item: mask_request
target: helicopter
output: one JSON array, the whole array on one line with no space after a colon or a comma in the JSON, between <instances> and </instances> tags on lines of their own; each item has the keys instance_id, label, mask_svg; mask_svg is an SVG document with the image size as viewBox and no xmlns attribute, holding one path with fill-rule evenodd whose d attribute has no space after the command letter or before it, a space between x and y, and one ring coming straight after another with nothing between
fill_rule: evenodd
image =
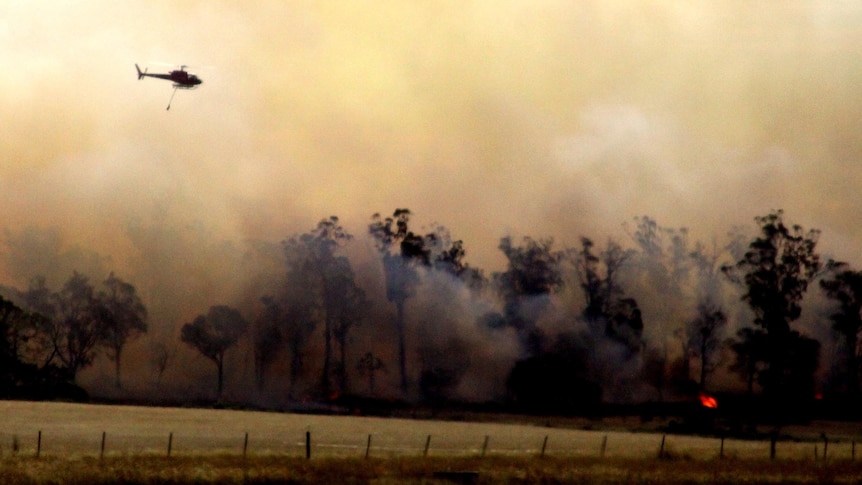
<instances>
[{"instance_id":1,"label":"helicopter","mask_svg":"<svg viewBox=\"0 0 862 485\"><path fill-rule=\"evenodd\" d=\"M135 64L139 81L145 77L150 77L172 81L174 89L166 109L170 110L171 103L173 98L176 93L177 89L196 89L203 81L196 76L185 71L187 66L183 65L178 70L173 70L166 74L148 74L146 68L142 72L137 64Z\"/></svg>"}]
</instances>

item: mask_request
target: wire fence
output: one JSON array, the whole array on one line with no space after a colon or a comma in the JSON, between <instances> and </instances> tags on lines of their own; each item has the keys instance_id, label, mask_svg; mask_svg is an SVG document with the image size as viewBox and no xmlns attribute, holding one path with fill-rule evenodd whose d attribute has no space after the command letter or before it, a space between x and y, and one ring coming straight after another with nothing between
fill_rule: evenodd
<instances>
[{"instance_id":1,"label":"wire fence","mask_svg":"<svg viewBox=\"0 0 862 485\"><path fill-rule=\"evenodd\" d=\"M816 423L800 430L791 429L764 439L745 439L629 431L616 428L590 429L586 427L608 425L600 422L557 423L563 426L493 422L447 421L359 416L323 415L214 409L78 404L68 403L0 401L0 456L54 456L58 457L127 455L180 456L217 454L234 455L270 455L308 457L365 457L374 458L422 456L535 456L631 458L637 459L676 458L699 459L856 460L856 439L862 436L862 425L851 423Z\"/></svg>"},{"instance_id":2,"label":"wire fence","mask_svg":"<svg viewBox=\"0 0 862 485\"><path fill-rule=\"evenodd\" d=\"M160 436L154 433L136 434L91 430L87 433L55 433L39 430L29 434L0 433L0 456L66 457L83 456L160 455L168 457L210 454L247 455L278 455L304 457L310 459L317 457L349 457L382 458L416 456L489 456L631 458L648 459L677 458L709 460L714 459L808 460L818 462L856 460L856 440L831 439L824 435L817 441L804 441L786 437L757 440L631 432L610 432L575 430L549 430L543 434L540 427L516 437L506 433L478 435L369 433L364 435L327 430L316 433L309 429L303 432L265 433L256 436L248 432L231 436L223 433L184 435L172 432Z\"/></svg>"}]
</instances>

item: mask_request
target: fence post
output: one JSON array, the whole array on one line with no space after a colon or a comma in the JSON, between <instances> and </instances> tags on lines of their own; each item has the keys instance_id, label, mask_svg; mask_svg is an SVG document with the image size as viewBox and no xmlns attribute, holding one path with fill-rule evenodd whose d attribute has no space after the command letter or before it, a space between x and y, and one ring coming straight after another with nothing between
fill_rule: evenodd
<instances>
[{"instance_id":1,"label":"fence post","mask_svg":"<svg viewBox=\"0 0 862 485\"><path fill-rule=\"evenodd\" d=\"M370 433L367 438L367 442L365 454L365 458L368 459L370 455L370 451L372 442L372 436Z\"/></svg>"},{"instance_id":2,"label":"fence post","mask_svg":"<svg viewBox=\"0 0 862 485\"><path fill-rule=\"evenodd\" d=\"M431 436L430 433L427 437L423 456L427 457L429 452L431 439Z\"/></svg>"},{"instance_id":3,"label":"fence post","mask_svg":"<svg viewBox=\"0 0 862 485\"><path fill-rule=\"evenodd\" d=\"M824 434L822 435L824 443L823 450L823 454L822 456L824 463L827 459L827 455L829 440L828 442L828 437Z\"/></svg>"},{"instance_id":4,"label":"fence post","mask_svg":"<svg viewBox=\"0 0 862 485\"><path fill-rule=\"evenodd\" d=\"M36 458L40 458L41 451L42 431L40 430L39 429L37 437L37 441Z\"/></svg>"},{"instance_id":5,"label":"fence post","mask_svg":"<svg viewBox=\"0 0 862 485\"><path fill-rule=\"evenodd\" d=\"M607 439L608 439L607 435L604 435L602 441L600 451L600 457L604 457L606 453Z\"/></svg>"},{"instance_id":6,"label":"fence post","mask_svg":"<svg viewBox=\"0 0 862 485\"><path fill-rule=\"evenodd\" d=\"M546 450L548 441L548 435L545 435L541 451L540 457L544 457L545 455Z\"/></svg>"},{"instance_id":7,"label":"fence post","mask_svg":"<svg viewBox=\"0 0 862 485\"><path fill-rule=\"evenodd\" d=\"M665 446L666 436L664 433L662 436L659 452L658 454L658 458L664 458L664 450Z\"/></svg>"},{"instance_id":8,"label":"fence post","mask_svg":"<svg viewBox=\"0 0 862 485\"><path fill-rule=\"evenodd\" d=\"M305 450L306 452L306 459L310 459L311 457L311 435L310 431L307 431L306 434Z\"/></svg>"},{"instance_id":9,"label":"fence post","mask_svg":"<svg viewBox=\"0 0 862 485\"><path fill-rule=\"evenodd\" d=\"M724 447L725 437L723 436L722 435L721 440L719 457L721 459L725 458L724 457Z\"/></svg>"},{"instance_id":10,"label":"fence post","mask_svg":"<svg viewBox=\"0 0 862 485\"><path fill-rule=\"evenodd\" d=\"M103 431L101 439L100 456L101 460L104 456L106 438L106 433L107 432Z\"/></svg>"},{"instance_id":11,"label":"fence post","mask_svg":"<svg viewBox=\"0 0 862 485\"><path fill-rule=\"evenodd\" d=\"M172 447L172 443L173 433L171 432L170 431L169 436L167 448L167 457L170 457L171 455Z\"/></svg>"},{"instance_id":12,"label":"fence post","mask_svg":"<svg viewBox=\"0 0 862 485\"><path fill-rule=\"evenodd\" d=\"M482 449L482 457L485 457L486 455L489 442L489 435L485 435L485 436Z\"/></svg>"},{"instance_id":13,"label":"fence post","mask_svg":"<svg viewBox=\"0 0 862 485\"><path fill-rule=\"evenodd\" d=\"M243 448L243 458L246 458L247 454L248 445L249 437L249 433L245 432Z\"/></svg>"},{"instance_id":14,"label":"fence post","mask_svg":"<svg viewBox=\"0 0 862 485\"><path fill-rule=\"evenodd\" d=\"M774 432L771 434L770 441L770 460L774 460L776 455L776 448L777 434L778 433Z\"/></svg>"}]
</instances>

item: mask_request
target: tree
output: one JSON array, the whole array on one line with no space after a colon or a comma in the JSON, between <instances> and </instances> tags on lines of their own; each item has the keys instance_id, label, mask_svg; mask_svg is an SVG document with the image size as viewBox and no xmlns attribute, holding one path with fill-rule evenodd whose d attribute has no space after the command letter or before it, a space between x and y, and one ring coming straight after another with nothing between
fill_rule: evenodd
<instances>
[{"instance_id":1,"label":"tree","mask_svg":"<svg viewBox=\"0 0 862 485\"><path fill-rule=\"evenodd\" d=\"M347 392L348 374L347 359L348 337L351 329L365 320L369 311L370 303L367 299L364 290L358 286L348 260L343 257L339 257L330 274L331 279L329 286L330 297L328 301L331 305L327 309L327 316L330 322L330 329L339 351L339 358L335 374L338 378L339 393Z\"/></svg>"},{"instance_id":2,"label":"tree","mask_svg":"<svg viewBox=\"0 0 862 485\"><path fill-rule=\"evenodd\" d=\"M255 347L258 377L261 387L265 368L274 358L281 344L285 343L290 356L289 387L288 396L294 398L299 379L302 375L305 367L304 350L316 326L317 306L311 291L307 286L301 284L301 280L295 280L289 277L288 281L296 282L287 286L279 297L266 296L261 299L264 306L259 322L268 322L258 326L255 338Z\"/></svg>"},{"instance_id":3,"label":"tree","mask_svg":"<svg viewBox=\"0 0 862 485\"><path fill-rule=\"evenodd\" d=\"M17 339L13 333L16 321L21 320L26 312L10 301L0 296L0 396L5 397L9 397L16 382L19 378L18 376L20 364L20 360L14 346Z\"/></svg>"},{"instance_id":4,"label":"tree","mask_svg":"<svg viewBox=\"0 0 862 485\"><path fill-rule=\"evenodd\" d=\"M87 277L74 271L72 276L64 285L60 292L50 296L53 312L48 319L48 337L52 346L52 356L57 358L73 380L80 370L91 365L107 332L107 310L94 295L94 289Z\"/></svg>"},{"instance_id":5,"label":"tree","mask_svg":"<svg viewBox=\"0 0 862 485\"><path fill-rule=\"evenodd\" d=\"M207 314L196 317L193 322L184 324L181 330L181 341L195 348L203 355L214 362L217 367L217 398L221 397L223 388L224 360L226 351L237 343L240 337L246 332L248 324L238 310L225 305L217 305L210 308Z\"/></svg>"},{"instance_id":6,"label":"tree","mask_svg":"<svg viewBox=\"0 0 862 485\"><path fill-rule=\"evenodd\" d=\"M396 305L396 327L397 331L400 385L402 393L406 393L408 388L405 330L405 306L408 299L412 297L419 282L416 265L430 265L430 252L425 246L425 238L410 231L408 227L411 213L408 209L396 209L391 217L383 218L378 214L373 215L369 230L382 257L386 279L387 299Z\"/></svg>"},{"instance_id":7,"label":"tree","mask_svg":"<svg viewBox=\"0 0 862 485\"><path fill-rule=\"evenodd\" d=\"M283 341L282 329L283 325L283 317L281 307L269 296L265 296L260 300L264 307L253 326L253 343L255 380L257 391L263 391L267 369L275 360L280 352Z\"/></svg>"},{"instance_id":8,"label":"tree","mask_svg":"<svg viewBox=\"0 0 862 485\"><path fill-rule=\"evenodd\" d=\"M759 381L760 375L765 368L767 360L766 350L769 344L764 330L759 328L745 327L737 331L736 338L727 339L726 345L733 351L735 358L730 367L731 371L737 373L746 383L747 392L749 396L754 394L754 384Z\"/></svg>"},{"instance_id":9,"label":"tree","mask_svg":"<svg viewBox=\"0 0 862 485\"><path fill-rule=\"evenodd\" d=\"M758 373L758 381L768 395L776 399L791 397L811 397L813 393L813 374L817 367L819 346L817 342L792 330L790 324L801 316L801 303L809 285L818 275L822 266L816 247L819 235L819 230L805 231L800 225L786 226L783 219L783 211L779 210L755 219L760 228L760 235L752 241L742 259L732 265L723 265L722 270L732 281L747 289L742 298L754 312L754 325L760 331L739 334L740 339L754 339L734 347L746 349L746 355L740 356L748 369L752 369L751 358L762 359L763 370ZM762 350L755 347L765 346Z\"/></svg>"},{"instance_id":10,"label":"tree","mask_svg":"<svg viewBox=\"0 0 862 485\"><path fill-rule=\"evenodd\" d=\"M859 375L860 357L860 332L862 332L862 271L855 271L847 269L838 272L830 279L821 280L820 285L822 289L830 299L835 300L839 306L836 312L830 316L833 328L843 338L844 348L845 370L848 395L854 400L858 399L860 390Z\"/></svg>"},{"instance_id":11,"label":"tree","mask_svg":"<svg viewBox=\"0 0 862 485\"><path fill-rule=\"evenodd\" d=\"M332 376L338 376L339 390L343 391L346 384L346 358L347 336L350 328L362 319L367 304L363 291L358 287L349 261L345 256L337 254L338 249L351 240L352 236L341 225L336 215L320 221L315 229L285 242L285 253L292 285L302 285L306 287L304 305L308 305L306 316L318 319L322 325L324 341L324 355L320 386L321 394L328 399L333 395ZM340 361L334 361L335 345L339 346Z\"/></svg>"},{"instance_id":12,"label":"tree","mask_svg":"<svg viewBox=\"0 0 862 485\"><path fill-rule=\"evenodd\" d=\"M115 363L115 387L121 387L120 369L122 352L127 342L146 332L147 328L147 310L137 294L134 286L118 278L112 272L103 284L104 288L98 295L99 303L104 310L105 326L104 343L108 350L107 357Z\"/></svg>"},{"instance_id":13,"label":"tree","mask_svg":"<svg viewBox=\"0 0 862 485\"><path fill-rule=\"evenodd\" d=\"M543 336L536 324L540 315L550 304L550 295L562 287L564 282L561 265L565 252L553 250L553 239L535 240L529 237L524 237L521 245L516 246L510 237L505 237L500 240L499 248L507 258L506 271L494 274L495 284L503 300L504 307L502 316L497 320L500 325L511 327L515 329L527 356L537 355L542 352ZM490 317L485 317L486 321L492 321Z\"/></svg>"},{"instance_id":14,"label":"tree","mask_svg":"<svg viewBox=\"0 0 862 485\"><path fill-rule=\"evenodd\" d=\"M369 351L357 362L357 370L360 376L368 378L368 389L369 395L373 396L375 394L376 382L376 376L378 372L385 371L386 367L380 358L376 357L373 353Z\"/></svg>"},{"instance_id":15,"label":"tree","mask_svg":"<svg viewBox=\"0 0 862 485\"><path fill-rule=\"evenodd\" d=\"M720 350L722 342L723 329L727 322L727 318L723 311L715 305L708 302L703 302L698 305L696 315L687 324L686 329L688 354L683 357L687 360L691 356L698 359L700 372L698 382L701 389L706 389L706 377L718 367L716 355Z\"/></svg>"},{"instance_id":16,"label":"tree","mask_svg":"<svg viewBox=\"0 0 862 485\"><path fill-rule=\"evenodd\" d=\"M420 268L429 271L441 271L449 274L462 281L473 291L479 291L484 285L485 280L480 271L470 267L464 261L465 252L462 241L458 240L453 241L447 229L441 225L425 235L412 232L409 225L412 214L408 209L396 209L391 217L382 218L379 213L373 215L369 231L382 257L386 281L387 299L396 305L396 324L399 354L399 369L401 389L403 393L407 392L408 386L407 367L405 307L407 301L413 296L420 282ZM436 363L424 362L435 368Z\"/></svg>"},{"instance_id":17,"label":"tree","mask_svg":"<svg viewBox=\"0 0 862 485\"><path fill-rule=\"evenodd\" d=\"M386 280L387 299L396 305L396 325L399 353L399 372L402 392L406 393L408 387L406 365L406 353L404 308L407 300L412 296L418 283L418 278L413 267L414 258L427 261L422 250L417 248L417 237L407 229L411 213L408 209L396 209L391 218L381 219L380 214L373 214L372 222L369 226L369 231L382 255ZM391 248L397 244L400 251L393 253Z\"/></svg>"},{"instance_id":18,"label":"tree","mask_svg":"<svg viewBox=\"0 0 862 485\"><path fill-rule=\"evenodd\" d=\"M639 352L643 345L642 337L643 325L641 313L636 300L626 296L624 291L618 280L618 272L632 254L610 240L607 247L600 255L596 255L593 250L594 244L589 238L581 237L581 250L574 252L570 252L584 299L585 304L581 316L588 326L594 339L606 337L624 345L630 357Z\"/></svg>"},{"instance_id":19,"label":"tree","mask_svg":"<svg viewBox=\"0 0 862 485\"><path fill-rule=\"evenodd\" d=\"M661 331L652 332L653 340L650 345L661 348L648 351L644 368L652 383L667 384L680 393L690 394L695 382L691 378L691 367L692 351L686 322L694 308L693 300L697 293L701 293L698 280L692 281L693 269L698 269L697 253L702 248L699 244L694 250L690 249L688 229L684 227L676 228L663 227L647 215L635 219L636 227L628 233L639 251L632 252L633 268L641 290L651 297L643 299L648 303L645 311L649 313L651 320L662 327ZM678 338L681 352L677 355L669 349L672 338ZM668 375L658 375L665 371Z\"/></svg>"},{"instance_id":20,"label":"tree","mask_svg":"<svg viewBox=\"0 0 862 485\"><path fill-rule=\"evenodd\" d=\"M532 413L565 415L578 414L591 414L598 410L602 397L602 388L597 382L596 376L590 374L590 364L585 360L588 353L583 347L584 342L569 335L562 333L547 351L518 361L510 373L506 383L509 399L514 406L523 411Z\"/></svg>"}]
</instances>

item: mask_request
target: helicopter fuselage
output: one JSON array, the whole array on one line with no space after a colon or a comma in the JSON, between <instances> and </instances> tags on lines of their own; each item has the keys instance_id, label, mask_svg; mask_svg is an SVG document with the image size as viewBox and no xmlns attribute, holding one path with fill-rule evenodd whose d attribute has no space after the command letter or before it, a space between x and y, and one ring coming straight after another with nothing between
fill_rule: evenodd
<instances>
[{"instance_id":1,"label":"helicopter fuselage","mask_svg":"<svg viewBox=\"0 0 862 485\"><path fill-rule=\"evenodd\" d=\"M182 69L172 71L166 74L151 74L144 71L142 72L136 64L139 80L148 77L173 81L175 88L190 89L196 87L203 82L196 76L188 73Z\"/></svg>"}]
</instances>

